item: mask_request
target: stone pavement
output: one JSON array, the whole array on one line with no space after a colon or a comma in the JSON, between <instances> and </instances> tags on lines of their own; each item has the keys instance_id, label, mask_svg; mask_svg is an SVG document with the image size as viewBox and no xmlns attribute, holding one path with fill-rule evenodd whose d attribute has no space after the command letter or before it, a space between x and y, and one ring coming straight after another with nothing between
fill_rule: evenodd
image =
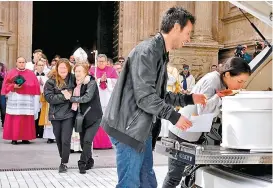
<instances>
[{"instance_id":1,"label":"stone pavement","mask_svg":"<svg viewBox=\"0 0 273 188\"><path fill-rule=\"evenodd\" d=\"M16 145L11 145L10 141L6 141L2 139L2 129L0 126L0 188L65 188L82 188L93 187L104 188L114 188L117 181L116 162L114 149L106 150L93 150L93 157L95 161L95 165L93 169L89 170L87 174L83 175L78 173L77 165L80 155L79 153L71 153L68 165L69 169L67 173L63 174L58 173L57 169L60 163L56 143L51 144L47 144L45 139L38 139L31 141L31 144L27 145L22 144ZM154 167L159 186L160 188L167 172L167 157L154 153Z\"/></svg>"},{"instance_id":2,"label":"stone pavement","mask_svg":"<svg viewBox=\"0 0 273 188\"><path fill-rule=\"evenodd\" d=\"M66 173L60 174L55 170L28 171L14 171L0 172L0 188L114 188L116 184L117 180L117 174L115 168L96 168L89 170L86 175L79 174L78 170L70 170ZM158 182L158 188L162 187L162 183L165 177L167 170L167 166L157 166L154 168Z\"/></svg>"},{"instance_id":3,"label":"stone pavement","mask_svg":"<svg viewBox=\"0 0 273 188\"><path fill-rule=\"evenodd\" d=\"M0 127L0 170L23 169L29 169L27 170L36 169L44 169L57 168L60 163L60 159L58 154L57 147L56 143L50 144L46 144L47 139L38 139L31 141L31 144L27 145L21 144L15 145L11 145L10 141L2 140L2 127ZM116 167L115 150L111 149L109 150L94 150L93 155L95 162L95 168L103 168ZM155 166L160 165L167 165L167 157L156 153L154 153L154 162ZM77 162L80 156L80 153L71 153L69 163L68 165L73 168L77 168Z\"/></svg>"}]
</instances>

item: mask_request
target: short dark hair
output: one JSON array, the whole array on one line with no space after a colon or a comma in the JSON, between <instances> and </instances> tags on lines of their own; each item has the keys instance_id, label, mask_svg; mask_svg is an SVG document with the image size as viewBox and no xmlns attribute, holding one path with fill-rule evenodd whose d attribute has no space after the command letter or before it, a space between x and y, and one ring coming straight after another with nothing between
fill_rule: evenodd
<instances>
[{"instance_id":1,"label":"short dark hair","mask_svg":"<svg viewBox=\"0 0 273 188\"><path fill-rule=\"evenodd\" d=\"M217 67L217 65L213 65L210 67Z\"/></svg>"},{"instance_id":2,"label":"short dark hair","mask_svg":"<svg viewBox=\"0 0 273 188\"><path fill-rule=\"evenodd\" d=\"M56 55L55 54L54 59L57 58L61 58L61 56L60 55Z\"/></svg>"},{"instance_id":3,"label":"short dark hair","mask_svg":"<svg viewBox=\"0 0 273 188\"><path fill-rule=\"evenodd\" d=\"M48 60L46 55L44 53L43 55L42 53L41 58Z\"/></svg>"},{"instance_id":4,"label":"short dark hair","mask_svg":"<svg viewBox=\"0 0 273 188\"><path fill-rule=\"evenodd\" d=\"M181 28L184 28L187 24L189 20L193 25L195 22L195 17L189 12L181 7L173 7L167 10L162 19L161 26L161 31L166 34L169 33L176 23L180 24Z\"/></svg>"},{"instance_id":5,"label":"short dark hair","mask_svg":"<svg viewBox=\"0 0 273 188\"><path fill-rule=\"evenodd\" d=\"M39 52L43 53L44 52L40 49L36 49L34 52L34 54Z\"/></svg>"},{"instance_id":6,"label":"short dark hair","mask_svg":"<svg viewBox=\"0 0 273 188\"><path fill-rule=\"evenodd\" d=\"M222 69L220 70L221 72L221 76L224 76L226 72L229 72L231 77L235 76L239 76L239 75L244 73L245 74L251 75L251 69L247 62L243 59L239 57L232 57L228 59L227 60L225 64L224 64Z\"/></svg>"},{"instance_id":7,"label":"short dark hair","mask_svg":"<svg viewBox=\"0 0 273 188\"><path fill-rule=\"evenodd\" d=\"M121 56L117 59L120 60L124 60L125 62L125 58L122 56Z\"/></svg>"},{"instance_id":8,"label":"short dark hair","mask_svg":"<svg viewBox=\"0 0 273 188\"><path fill-rule=\"evenodd\" d=\"M4 63L0 62L0 67L2 67L1 72L4 73L8 70L7 69Z\"/></svg>"},{"instance_id":9,"label":"short dark hair","mask_svg":"<svg viewBox=\"0 0 273 188\"><path fill-rule=\"evenodd\" d=\"M185 68L189 69L189 65L185 64L183 64L183 70Z\"/></svg>"},{"instance_id":10,"label":"short dark hair","mask_svg":"<svg viewBox=\"0 0 273 188\"><path fill-rule=\"evenodd\" d=\"M113 59L109 58L107 58L107 62L108 60L111 64L115 64L113 62Z\"/></svg>"},{"instance_id":11,"label":"short dark hair","mask_svg":"<svg viewBox=\"0 0 273 188\"><path fill-rule=\"evenodd\" d=\"M17 62L19 58L23 58L26 64L26 60L23 56L19 56L18 58L17 56L16 62Z\"/></svg>"}]
</instances>

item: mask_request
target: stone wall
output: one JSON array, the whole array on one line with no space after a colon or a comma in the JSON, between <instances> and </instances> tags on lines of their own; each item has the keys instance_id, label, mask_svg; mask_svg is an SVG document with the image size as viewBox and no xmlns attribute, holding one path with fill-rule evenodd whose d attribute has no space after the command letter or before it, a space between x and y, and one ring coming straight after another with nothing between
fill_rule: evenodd
<instances>
[{"instance_id":1,"label":"stone wall","mask_svg":"<svg viewBox=\"0 0 273 188\"><path fill-rule=\"evenodd\" d=\"M197 20L194 29L191 42L181 49L171 53L171 59L170 63L177 67L180 71L184 63L189 64L191 68L191 72L198 78L206 73L210 70L211 65L218 63L233 55L234 48L239 44L246 44L253 50L254 43L259 37L239 10L234 6L228 2L223 1L217 2L202 1L190 2L183 1L173 2L166 1L164 2L123 2L121 5L121 14L120 21L124 27L120 31L120 46L119 55L125 56L140 42L152 36L159 31L160 23L162 17L165 11L170 7L178 5L185 8L195 15ZM251 19L268 39L272 39L272 30L267 26L252 16L247 14ZM218 56L220 50L220 56Z\"/></svg>"},{"instance_id":2,"label":"stone wall","mask_svg":"<svg viewBox=\"0 0 273 188\"><path fill-rule=\"evenodd\" d=\"M15 64L16 58L19 56L23 56L29 61L31 60L32 42L32 2L27 2L19 1L21 2L9 1L11 2L6 1L6 2L0 1L0 61L5 63L8 68L13 68Z\"/></svg>"},{"instance_id":3,"label":"stone wall","mask_svg":"<svg viewBox=\"0 0 273 188\"><path fill-rule=\"evenodd\" d=\"M197 77L206 73L212 64L218 64L218 53L220 49L220 61L233 55L234 48L239 44L246 44L253 48L254 42L259 37L237 8L228 2L222 1L218 2L200 1L191 2L187 1L141 2L121 1L119 8L118 43L118 55L127 56L134 46L140 42L155 35L159 30L161 19L165 11L169 8L177 5L182 6L195 15L197 19L194 29L191 43L187 44L183 49L175 51L171 53L171 63L181 70L183 63L189 64L194 75ZM14 68L16 57L21 56L25 57L27 61L31 61L32 51L32 10L33 6L32 2L18 2L0 2L0 60L6 63L9 68ZM272 29L267 26L252 16L248 14L250 18L267 38L272 40Z\"/></svg>"},{"instance_id":4,"label":"stone wall","mask_svg":"<svg viewBox=\"0 0 273 188\"><path fill-rule=\"evenodd\" d=\"M16 57L17 45L17 19L18 14L17 9L17 3L15 2L0 2L0 61L6 64L7 65L12 64L11 59Z\"/></svg>"},{"instance_id":5,"label":"stone wall","mask_svg":"<svg viewBox=\"0 0 273 188\"><path fill-rule=\"evenodd\" d=\"M219 47L218 42L214 40L212 33L216 31L213 28L213 22L217 22L212 17L212 8L219 5L212 2L177 2L175 1L171 2L165 1L167 2L123 2L123 16L119 21L123 23L122 36L122 48L118 54L126 56L133 48L136 44L156 34L160 29L160 23L164 13L170 7L179 5L184 7L195 15L197 19L194 29L192 42L186 45L183 49L170 53L170 63L177 67L180 71L184 63L185 63L190 65L192 73L197 77L204 74L209 71L210 65L218 63L218 55Z\"/></svg>"}]
</instances>

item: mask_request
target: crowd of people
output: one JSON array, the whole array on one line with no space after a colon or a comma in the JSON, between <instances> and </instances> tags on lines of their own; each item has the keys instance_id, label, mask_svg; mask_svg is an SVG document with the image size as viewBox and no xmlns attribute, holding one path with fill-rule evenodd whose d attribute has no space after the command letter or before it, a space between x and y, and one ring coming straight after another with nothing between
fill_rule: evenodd
<instances>
[{"instance_id":1,"label":"crowd of people","mask_svg":"<svg viewBox=\"0 0 273 188\"><path fill-rule=\"evenodd\" d=\"M94 161L92 157L91 148L98 149L112 149L112 144L109 137L100 125L102 115L107 105L113 89L120 73L125 59L120 56L116 64L104 54L99 54L97 60L97 66L90 65L87 59L83 60L72 55L68 58L62 58L57 54L50 63L41 49L36 49L33 54L33 58L32 62L26 62L25 57L18 57L16 61L16 67L7 72L4 64L0 64L1 102L1 114L3 130L3 139L7 140L11 140L11 144L16 145L21 143L30 145L30 141L39 138L47 139L47 143L51 144L56 141L61 161L59 172L66 172L69 159L70 152L81 152L81 157L78 163L80 172L83 173L94 165ZM82 131L76 131L75 126L78 112L85 113L84 120L82 123Z\"/></svg>"},{"instance_id":2,"label":"crowd of people","mask_svg":"<svg viewBox=\"0 0 273 188\"><path fill-rule=\"evenodd\" d=\"M204 144L220 144L211 133L193 133L184 131L193 125L188 118L193 114L198 115L209 113L214 113L217 127L212 127L214 133L220 133L221 118L220 114L221 98L230 94L234 90L241 89L251 73L248 62L241 57L233 57L228 59L226 63L218 66L213 65L210 72L204 76L196 83L194 76L190 72L190 66L185 64L181 72L169 65L169 51L182 48L184 44L190 41L190 36L195 20L193 15L181 7L172 7L164 14L161 25L161 31L151 39L141 42L130 52L127 59L120 57L116 64L104 54L97 55L97 66L88 63L87 59L73 55L68 59L55 56L50 64L42 50L35 50L33 54L33 62L26 62L25 57L18 57L16 61L16 67L7 73L4 65L0 63L1 98L1 116L4 127L3 138L11 141L15 146L20 139L25 144L29 144L31 140L38 138L45 138L49 144L56 141L61 161L58 172L66 172L71 151L82 151L78 163L79 171L83 174L94 166L91 148L102 149L110 149L114 144L116 151L118 182L117 188L130 187L130 188L147 187L156 188L157 183L153 167L153 150L155 142L158 136L172 138L179 141ZM186 164L169 158L168 172L163 185L164 188L173 188L180 184ZM184 184L187 184L188 179L184 177Z\"/></svg>"}]
</instances>

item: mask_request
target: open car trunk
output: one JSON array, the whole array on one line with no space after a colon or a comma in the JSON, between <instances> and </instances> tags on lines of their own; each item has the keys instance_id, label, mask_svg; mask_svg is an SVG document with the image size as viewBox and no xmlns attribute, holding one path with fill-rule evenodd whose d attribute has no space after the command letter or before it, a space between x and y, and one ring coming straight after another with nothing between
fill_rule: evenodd
<instances>
[{"instance_id":1,"label":"open car trunk","mask_svg":"<svg viewBox=\"0 0 273 188\"><path fill-rule=\"evenodd\" d=\"M237 165L225 165L213 165L199 168L196 172L195 186L198 188L217 188L221 187L246 188L250 187L253 188L267 188L272 187L272 164L263 165L257 164L259 165ZM245 85L245 89L252 91L257 91L273 89L272 88L272 41L267 41L268 46L263 49L249 64L252 70L252 74ZM231 1L231 3L246 12L251 14L272 28L272 2L262 1L258 2L248 1ZM266 40L272 40L272 35L270 39Z\"/></svg>"},{"instance_id":2,"label":"open car trunk","mask_svg":"<svg viewBox=\"0 0 273 188\"><path fill-rule=\"evenodd\" d=\"M245 86L245 89L252 91L267 90L271 90L272 88L272 46L267 46L264 50L252 60L249 65L250 65L252 72L252 74L249 79ZM268 25L272 28L272 1L231 1L229 2L233 4L244 11L249 13L257 18L261 21ZM272 44L272 41L269 41L270 44ZM272 36L271 39L269 40L272 40Z\"/></svg>"}]
</instances>

